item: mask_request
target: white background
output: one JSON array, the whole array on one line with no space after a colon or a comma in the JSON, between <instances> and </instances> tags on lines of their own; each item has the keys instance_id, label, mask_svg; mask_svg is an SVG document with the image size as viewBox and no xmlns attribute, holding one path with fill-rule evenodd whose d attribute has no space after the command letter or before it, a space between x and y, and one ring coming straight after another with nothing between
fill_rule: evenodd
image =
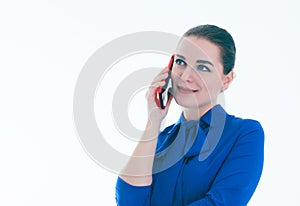
<instances>
[{"instance_id":1,"label":"white background","mask_svg":"<svg viewBox=\"0 0 300 206\"><path fill-rule=\"evenodd\" d=\"M107 171L91 160L79 143L73 123L72 103L75 84L82 67L89 57L99 48L110 41L123 35L135 32L152 30L172 33L180 35L191 27L201 24L215 24L228 30L234 37L238 49L236 67L237 77L226 93L226 107L229 113L248 118L259 119L265 130L265 165L261 181L249 205L300 205L299 195L300 173L298 156L300 156L298 127L299 107L299 48L300 44L299 13L299 3L295 0L280 1L276 0L263 1L259 0L246 1L161 1L157 0L147 1L107 1L29 0L25 1L3 0L0 3L0 150L0 205L10 206L65 205L115 205L114 190L117 175ZM108 121L106 127L115 129L113 124Z\"/></svg>"}]
</instances>

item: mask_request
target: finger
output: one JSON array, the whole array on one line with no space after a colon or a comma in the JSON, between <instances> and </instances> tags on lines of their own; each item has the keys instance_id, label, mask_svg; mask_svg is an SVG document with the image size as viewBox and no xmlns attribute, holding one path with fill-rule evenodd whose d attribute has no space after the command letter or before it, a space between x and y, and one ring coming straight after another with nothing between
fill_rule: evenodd
<instances>
[{"instance_id":1,"label":"finger","mask_svg":"<svg viewBox=\"0 0 300 206\"><path fill-rule=\"evenodd\" d=\"M165 85L165 80L161 80L163 81L159 81L154 83L149 86L150 91L152 89L158 89L156 88L161 87Z\"/></svg>"},{"instance_id":2,"label":"finger","mask_svg":"<svg viewBox=\"0 0 300 206\"><path fill-rule=\"evenodd\" d=\"M151 84L153 84L157 82L164 81L167 79L168 75L168 73L163 73L159 75L154 78Z\"/></svg>"},{"instance_id":3,"label":"finger","mask_svg":"<svg viewBox=\"0 0 300 206\"><path fill-rule=\"evenodd\" d=\"M163 87L165 84L165 82L157 82L154 84L149 86L148 91L146 93L146 98L150 100L154 100L156 95L157 90L159 87Z\"/></svg>"},{"instance_id":4,"label":"finger","mask_svg":"<svg viewBox=\"0 0 300 206\"><path fill-rule=\"evenodd\" d=\"M159 72L156 76L157 77L164 74L168 74L169 72L169 70L166 66L164 69Z\"/></svg>"},{"instance_id":5,"label":"finger","mask_svg":"<svg viewBox=\"0 0 300 206\"><path fill-rule=\"evenodd\" d=\"M169 68L168 67L165 67L158 73L161 74L169 71Z\"/></svg>"}]
</instances>

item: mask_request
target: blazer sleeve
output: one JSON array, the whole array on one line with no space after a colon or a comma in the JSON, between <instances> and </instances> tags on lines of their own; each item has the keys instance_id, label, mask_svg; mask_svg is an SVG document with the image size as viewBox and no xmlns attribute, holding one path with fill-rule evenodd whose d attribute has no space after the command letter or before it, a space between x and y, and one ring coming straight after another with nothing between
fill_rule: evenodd
<instances>
[{"instance_id":1,"label":"blazer sleeve","mask_svg":"<svg viewBox=\"0 0 300 206\"><path fill-rule=\"evenodd\" d=\"M187 205L189 206L217 206L221 205L228 206L242 206L247 205L257 186L262 173L264 157L264 133L260 123L254 120L244 120L247 124L244 124L241 135L237 139L229 155L226 159L216 177L210 189L204 198Z\"/></svg>"},{"instance_id":2,"label":"blazer sleeve","mask_svg":"<svg viewBox=\"0 0 300 206\"><path fill-rule=\"evenodd\" d=\"M119 177L118 177L116 185L116 202L118 206L150 206L150 204L151 186L134 186L129 184L123 180Z\"/></svg>"}]
</instances>

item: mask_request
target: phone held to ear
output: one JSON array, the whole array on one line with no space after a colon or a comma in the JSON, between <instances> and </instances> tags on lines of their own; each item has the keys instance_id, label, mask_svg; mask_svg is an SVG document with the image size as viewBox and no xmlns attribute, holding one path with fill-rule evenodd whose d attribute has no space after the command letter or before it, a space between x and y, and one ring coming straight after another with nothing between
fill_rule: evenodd
<instances>
[{"instance_id":1,"label":"phone held to ear","mask_svg":"<svg viewBox=\"0 0 300 206\"><path fill-rule=\"evenodd\" d=\"M167 77L165 85L162 87L158 87L156 90L155 95L155 99L157 106L161 108L161 109L165 109L166 106L168 102L171 95L170 90L171 92L172 86L171 72L173 65L174 59L174 55L172 55L168 66L169 74L169 76Z\"/></svg>"}]
</instances>

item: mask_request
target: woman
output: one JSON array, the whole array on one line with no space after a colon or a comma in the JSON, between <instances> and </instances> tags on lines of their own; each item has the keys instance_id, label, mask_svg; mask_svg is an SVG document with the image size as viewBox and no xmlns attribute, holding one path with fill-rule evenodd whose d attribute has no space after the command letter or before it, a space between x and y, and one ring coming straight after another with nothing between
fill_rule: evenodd
<instances>
[{"instance_id":1,"label":"woman","mask_svg":"<svg viewBox=\"0 0 300 206\"><path fill-rule=\"evenodd\" d=\"M169 100L165 109L159 109L155 101L155 92L157 88L163 86L168 75L168 68L163 69L154 79L147 93L148 109L148 122L142 138L135 150L131 159L117 181L116 190L117 205L136 206L194 206L215 205L238 206L247 205L259 181L263 167L264 135L261 125L256 120L242 119L229 114L217 103L218 95L228 88L234 77L233 69L235 60L235 44L230 34L225 30L213 25L201 25L186 31L178 45L171 74L173 84L172 94L177 104L183 108L182 115L177 123L166 128L161 133L159 130L161 123L168 111L171 100Z\"/></svg>"}]
</instances>

